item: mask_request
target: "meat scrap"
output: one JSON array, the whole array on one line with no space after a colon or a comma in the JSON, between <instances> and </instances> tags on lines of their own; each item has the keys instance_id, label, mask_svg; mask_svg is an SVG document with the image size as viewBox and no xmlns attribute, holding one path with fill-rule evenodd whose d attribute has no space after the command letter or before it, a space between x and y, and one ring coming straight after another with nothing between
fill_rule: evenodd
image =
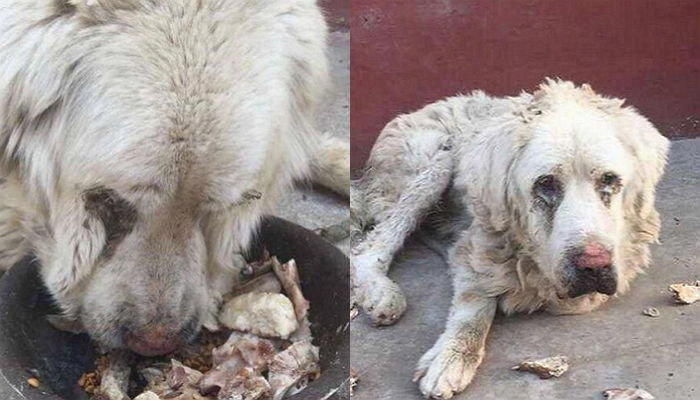
<instances>
[{"instance_id":1,"label":"meat scrap","mask_svg":"<svg viewBox=\"0 0 700 400\"><path fill-rule=\"evenodd\" d=\"M282 352L274 356L269 366L269 382L272 388L273 400L279 400L285 397L288 393L291 395L304 389L310 380L316 379L320 373L320 368L318 364L319 358L319 351L318 347L312 345L310 341L300 341L292 345Z\"/></svg>"},{"instance_id":2,"label":"meat scrap","mask_svg":"<svg viewBox=\"0 0 700 400\"><path fill-rule=\"evenodd\" d=\"M243 294L250 293L279 293L282 291L282 287L276 276L270 272L254 278L235 289L224 297L225 301L227 301Z\"/></svg>"},{"instance_id":3,"label":"meat scrap","mask_svg":"<svg viewBox=\"0 0 700 400\"><path fill-rule=\"evenodd\" d=\"M154 364L150 363L148 364L150 365L137 367L137 372L144 382L148 382L144 388L144 392L163 393L169 389L168 382L167 371L170 366L169 364L161 363Z\"/></svg>"},{"instance_id":4,"label":"meat scrap","mask_svg":"<svg viewBox=\"0 0 700 400\"><path fill-rule=\"evenodd\" d=\"M157 393L161 399L174 400L209 400L209 398L200 394L198 385L203 375L201 372L188 367L176 360L171 360L171 367L166 379L168 389Z\"/></svg>"},{"instance_id":5,"label":"meat scrap","mask_svg":"<svg viewBox=\"0 0 700 400\"><path fill-rule=\"evenodd\" d=\"M691 304L697 302L700 298L700 281L697 281L693 284L687 284L681 283L677 284L673 284L669 286L669 290L674 293L676 303L683 304Z\"/></svg>"},{"instance_id":6,"label":"meat scrap","mask_svg":"<svg viewBox=\"0 0 700 400\"><path fill-rule=\"evenodd\" d=\"M301 320L307 316L309 306L309 302L305 299L301 290L299 273L296 264L295 260L291 259L287 263L281 264L276 257L272 257L272 267L275 274L279 280L285 292L294 306L295 313L298 320Z\"/></svg>"},{"instance_id":7,"label":"meat scrap","mask_svg":"<svg viewBox=\"0 0 700 400\"><path fill-rule=\"evenodd\" d=\"M119 400L130 399L127 394L129 386L129 377L131 373L131 365L133 362L133 356L126 351L117 350L110 353L107 356L108 363L102 373L99 389L97 389L95 399L104 400Z\"/></svg>"},{"instance_id":8,"label":"meat scrap","mask_svg":"<svg viewBox=\"0 0 700 400\"><path fill-rule=\"evenodd\" d=\"M603 392L603 395L609 400L652 400L656 398L645 390L629 388L625 389L616 388L614 389L608 389Z\"/></svg>"},{"instance_id":9,"label":"meat scrap","mask_svg":"<svg viewBox=\"0 0 700 400\"><path fill-rule=\"evenodd\" d=\"M134 400L160 400L160 397L155 393L150 391L146 391L136 397Z\"/></svg>"},{"instance_id":10,"label":"meat scrap","mask_svg":"<svg viewBox=\"0 0 700 400\"><path fill-rule=\"evenodd\" d=\"M276 337L285 339L299 327L292 304L286 296L278 293L247 293L234 298L223 306L219 319L221 323L231 329L246 332L265 337Z\"/></svg>"},{"instance_id":11,"label":"meat scrap","mask_svg":"<svg viewBox=\"0 0 700 400\"><path fill-rule=\"evenodd\" d=\"M303 295L301 288L299 272L294 259L289 260L287 263L281 264L276 257L272 257L272 267L275 274L279 280L285 292L291 301L294 307L294 311L299 325L298 329L294 334L293 341L300 341L311 340L311 332L308 317L309 302Z\"/></svg>"},{"instance_id":12,"label":"meat scrap","mask_svg":"<svg viewBox=\"0 0 700 400\"><path fill-rule=\"evenodd\" d=\"M170 371L167 375L166 381L169 387L176 390L188 386L196 386L202 377L204 375L199 371L195 370L184 365L180 362L173 359L171 362L171 367Z\"/></svg>"},{"instance_id":13,"label":"meat scrap","mask_svg":"<svg viewBox=\"0 0 700 400\"><path fill-rule=\"evenodd\" d=\"M159 395L159 400L214 400L208 396L204 396L199 393L196 388L190 387L186 387L178 390L171 390Z\"/></svg>"},{"instance_id":14,"label":"meat scrap","mask_svg":"<svg viewBox=\"0 0 700 400\"><path fill-rule=\"evenodd\" d=\"M564 356L556 356L532 361L523 361L518 365L513 367L514 370L529 372L536 374L542 379L548 379L554 377L559 377L565 373L568 369L568 358Z\"/></svg>"},{"instance_id":15,"label":"meat scrap","mask_svg":"<svg viewBox=\"0 0 700 400\"><path fill-rule=\"evenodd\" d=\"M267 370L267 366L276 352L275 346L271 341L248 334L242 334L234 332L226 343L213 351L213 368L202 376L198 384L201 393L207 395L219 393L228 386L238 386L238 384L232 384L231 380L239 380L256 376Z\"/></svg>"},{"instance_id":16,"label":"meat scrap","mask_svg":"<svg viewBox=\"0 0 700 400\"><path fill-rule=\"evenodd\" d=\"M247 367L242 369L230 379L217 395L217 400L256 400L265 398L269 398L271 391L271 387L265 378L256 374L252 369Z\"/></svg>"}]
</instances>

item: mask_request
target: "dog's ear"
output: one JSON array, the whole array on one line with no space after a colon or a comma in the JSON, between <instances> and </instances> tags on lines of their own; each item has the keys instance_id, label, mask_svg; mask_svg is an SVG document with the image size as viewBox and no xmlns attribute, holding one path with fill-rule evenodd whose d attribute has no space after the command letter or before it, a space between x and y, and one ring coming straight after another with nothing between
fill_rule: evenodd
<instances>
[{"instance_id":1,"label":"dog's ear","mask_svg":"<svg viewBox=\"0 0 700 400\"><path fill-rule=\"evenodd\" d=\"M649 241L657 240L660 226L659 216L655 208L655 196L656 186L662 175L666 165L669 148L669 140L662 135L648 120L631 107L618 108L615 113L621 142L625 145L635 161L635 175L631 181L625 184L624 199L625 214L634 225L632 229Z\"/></svg>"},{"instance_id":2,"label":"dog's ear","mask_svg":"<svg viewBox=\"0 0 700 400\"><path fill-rule=\"evenodd\" d=\"M60 304L69 304L63 301L92 271L97 260L105 251L105 247L108 236L105 227L99 216L89 210L82 198L76 198L72 200L61 200L60 209L55 210L51 227L51 232L46 234L51 236L53 240L49 241L45 239L32 241L47 247L37 249L41 254L41 259L46 261L43 270L44 280L50 292L58 299Z\"/></svg>"}]
</instances>

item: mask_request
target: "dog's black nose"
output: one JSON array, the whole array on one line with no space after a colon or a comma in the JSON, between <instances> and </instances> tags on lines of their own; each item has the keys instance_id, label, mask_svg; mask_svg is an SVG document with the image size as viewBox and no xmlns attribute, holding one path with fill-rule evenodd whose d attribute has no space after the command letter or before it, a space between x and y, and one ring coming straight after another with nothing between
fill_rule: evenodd
<instances>
[{"instance_id":1,"label":"dog's black nose","mask_svg":"<svg viewBox=\"0 0 700 400\"><path fill-rule=\"evenodd\" d=\"M608 295L614 294L617 289L617 278L612 266L612 256L610 251L600 244L596 243L589 243L581 249L581 251L573 255L571 262L572 266L571 270L572 278L569 285L568 297L577 297L584 294L596 292Z\"/></svg>"},{"instance_id":2,"label":"dog's black nose","mask_svg":"<svg viewBox=\"0 0 700 400\"><path fill-rule=\"evenodd\" d=\"M573 279L570 282L568 293L569 297L577 297L586 294L596 292L608 295L612 295L616 293L617 289L617 278L611 267L601 269L580 269L575 271Z\"/></svg>"}]
</instances>

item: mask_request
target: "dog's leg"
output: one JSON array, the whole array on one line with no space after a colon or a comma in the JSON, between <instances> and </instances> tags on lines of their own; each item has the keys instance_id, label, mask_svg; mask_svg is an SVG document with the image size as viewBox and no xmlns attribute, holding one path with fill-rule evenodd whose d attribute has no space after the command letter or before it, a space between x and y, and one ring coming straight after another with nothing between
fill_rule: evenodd
<instances>
[{"instance_id":1,"label":"dog's leg","mask_svg":"<svg viewBox=\"0 0 700 400\"><path fill-rule=\"evenodd\" d=\"M420 381L419 386L422 393L428 398L449 399L456 393L463 391L472 380L484 356L485 342L498 306L498 295L503 292L503 288L518 284L510 280L507 271L513 258L504 254L512 252L503 242L503 237L498 233L484 231L479 225L473 225L467 230L462 232L449 253L449 263L453 278L453 300L444 331L431 349L422 356L417 366L413 381ZM505 253L499 254L494 249Z\"/></svg>"},{"instance_id":2,"label":"dog's leg","mask_svg":"<svg viewBox=\"0 0 700 400\"><path fill-rule=\"evenodd\" d=\"M399 286L386 276L394 255L401 247L405 239L415 228L425 213L437 202L449 179L449 170L445 170L437 164L435 169L431 168L417 175L407 187L397 203L390 211L386 219L378 223L359 246L353 250L352 260L353 272L353 287L356 301L363 307L375 324L386 325L394 323L402 314L406 307L406 300Z\"/></svg>"},{"instance_id":3,"label":"dog's leg","mask_svg":"<svg viewBox=\"0 0 700 400\"><path fill-rule=\"evenodd\" d=\"M451 171L451 156L446 149L440 149L415 175L410 176L397 201L387 211L383 218L352 251L352 266L353 290L355 299L365 310L375 324L386 325L394 323L402 314L406 307L406 300L399 286L386 276L394 255L400 249L405 239L415 228L425 214L439 199L449 182Z\"/></svg>"},{"instance_id":4,"label":"dog's leg","mask_svg":"<svg viewBox=\"0 0 700 400\"><path fill-rule=\"evenodd\" d=\"M352 248L351 269L354 300L366 311L375 324L386 325L394 323L406 309L406 300L399 286L386 276L395 254L426 214L438 201L450 183L453 167L452 137L459 129L455 116L463 102L459 97L427 106L418 112L397 117L385 127L373 148L363 177L354 185L351 203L352 213L363 229L369 224L375 226Z\"/></svg>"},{"instance_id":5,"label":"dog's leg","mask_svg":"<svg viewBox=\"0 0 700 400\"><path fill-rule=\"evenodd\" d=\"M327 135L323 135L321 141L321 145L317 154L313 157L311 165L311 178L313 182L332 190L337 193L347 197L349 196L350 178L350 150L349 141Z\"/></svg>"},{"instance_id":6,"label":"dog's leg","mask_svg":"<svg viewBox=\"0 0 700 400\"><path fill-rule=\"evenodd\" d=\"M426 398L449 399L456 393L463 391L473 378L478 367L482 361L484 355L485 341L494 317L497 306L497 298L477 294L461 277L456 277L454 298L445 330L431 349L423 355L419 362L414 377L414 381L419 381L420 390Z\"/></svg>"},{"instance_id":7,"label":"dog's leg","mask_svg":"<svg viewBox=\"0 0 700 400\"><path fill-rule=\"evenodd\" d=\"M352 215L356 223L364 230L373 224L373 229L366 233L364 239L353 245L351 260L351 269L354 300L367 311L374 323L384 325L394 323L405 310L406 301L399 287L386 276L394 256L409 235L438 202L448 186L452 177L454 158L453 139L457 133L470 124L468 114L464 112L467 98L458 96L429 105L416 112L397 117L386 126L375 143L365 169L365 175L353 185L351 203Z\"/></svg>"}]
</instances>

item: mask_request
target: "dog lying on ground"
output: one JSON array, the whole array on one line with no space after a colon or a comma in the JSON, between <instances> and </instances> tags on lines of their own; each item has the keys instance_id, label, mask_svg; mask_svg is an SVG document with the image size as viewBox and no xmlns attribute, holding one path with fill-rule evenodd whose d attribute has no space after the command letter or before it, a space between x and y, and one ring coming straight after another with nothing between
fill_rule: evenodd
<instances>
[{"instance_id":1,"label":"dog lying on ground","mask_svg":"<svg viewBox=\"0 0 700 400\"><path fill-rule=\"evenodd\" d=\"M127 348L144 355L164 354L193 337L204 323L211 327L222 296L235 282L242 257L262 215L273 210L275 200L297 179L311 178L347 196L349 183L349 144L318 134L313 127L314 111L327 85L326 26L315 0L175 0L158 2L141 0L7 0L0 7L0 268L7 269L31 250L40 261L42 278L63 312L63 321L78 323L105 348Z\"/></svg>"},{"instance_id":2,"label":"dog lying on ground","mask_svg":"<svg viewBox=\"0 0 700 400\"><path fill-rule=\"evenodd\" d=\"M352 279L354 299L377 325L393 324L403 313L407 304L401 290L387 275L392 259L407 237L422 221L440 231L454 233L454 242L447 258L454 276L454 298L444 333L418 363L415 378L426 397L446 399L467 388L482 360L486 338L497 308L505 313L530 312L543 308L558 314L588 313L610 297L628 290L631 279L650 263L649 244L657 240L660 222L655 206L655 187L665 167L669 141L632 107L624 107L622 100L607 98L595 93L587 84L577 87L569 82L546 80L534 94L524 93L516 97L494 98L479 92L445 99L411 114L399 116L385 127L373 148L363 176L352 185L351 210L363 229L352 249ZM467 209L474 221L464 229L458 222Z\"/></svg>"}]
</instances>

